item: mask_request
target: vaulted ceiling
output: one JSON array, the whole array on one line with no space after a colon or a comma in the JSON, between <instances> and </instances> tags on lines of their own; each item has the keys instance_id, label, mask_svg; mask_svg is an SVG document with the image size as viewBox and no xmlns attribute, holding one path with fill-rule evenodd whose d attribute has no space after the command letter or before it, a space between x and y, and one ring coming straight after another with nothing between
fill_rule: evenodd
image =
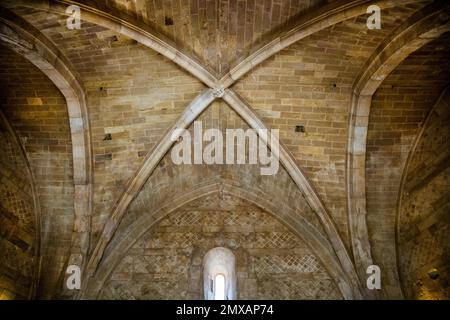
<instances>
[{"instance_id":1,"label":"vaulted ceiling","mask_svg":"<svg viewBox=\"0 0 450 320\"><path fill-rule=\"evenodd\" d=\"M431 249L435 240L443 248L448 237L448 216L443 213L450 199L439 179L446 173L446 141L437 137L448 131L448 95L442 94L449 83L449 5L439 1L189 0L20 1L0 0L0 38L1 110L9 136L29 173L28 207L26 219L11 205L8 214L36 223L37 240L29 241L27 264L42 260L41 269L24 275L0 270L0 295L23 297L100 297L102 292L109 292L119 269L110 268L132 255L144 232L162 232L156 220L180 211L185 204L199 204L200 195L210 190L242 197L288 226L321 262L343 298L448 298L448 269L443 261L449 256L445 248L422 259L413 258ZM274 177L260 177L259 171L245 166L206 166L178 167L169 161L172 128L191 129L195 118L215 128L269 128L280 130L280 171ZM414 152L432 143L432 152L442 152L437 162L422 154L422 166L432 173L414 195L402 193L417 160ZM62 289L67 264L81 265L87 276L82 289L78 294ZM427 221L411 219L417 200L424 198L433 189L433 217L445 217L440 224L425 214ZM371 263L381 266L383 289L375 293L365 288L366 269ZM81 7L81 29L68 29L66 9L70 4ZM367 29L368 5L377 4L381 9L381 29ZM36 284L36 290L14 289L12 282L22 277ZM427 245L414 252L412 243L428 236ZM427 271L438 267L441 279L429 281ZM2 174L6 186L20 178ZM401 221L414 221L414 225L402 228ZM9 240L3 245L18 249ZM32 242L40 248L31 253ZM405 267L405 261L413 261L414 266ZM301 124L305 132L295 132Z\"/></svg>"}]
</instances>

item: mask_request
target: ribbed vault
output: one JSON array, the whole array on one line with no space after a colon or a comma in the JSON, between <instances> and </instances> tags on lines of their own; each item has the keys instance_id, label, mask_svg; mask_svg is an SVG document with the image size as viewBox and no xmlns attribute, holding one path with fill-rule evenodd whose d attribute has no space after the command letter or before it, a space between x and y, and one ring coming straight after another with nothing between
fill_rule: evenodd
<instances>
[{"instance_id":1,"label":"ribbed vault","mask_svg":"<svg viewBox=\"0 0 450 320\"><path fill-rule=\"evenodd\" d=\"M446 94L437 100L449 82L448 45L449 5L441 1L274 1L195 0L190 2L145 0L126 1L2 0L0 38L3 42L1 70L9 84L2 89L2 111L29 164L29 200L34 199L36 222L34 233L41 250L35 250L36 258L42 259L45 272L37 272L30 283L40 283L37 298L67 297L78 298L157 298L168 281L160 287L133 287L133 280L148 278L163 260L153 260L152 256L161 256L170 245L144 247L170 231L187 234L172 222L197 213L196 207L216 203L206 211L227 221L231 209L242 213L242 217L259 210L272 219L275 230L286 228L299 243L297 260L306 255L315 258L322 272L304 290L322 289L310 295L289 289L293 297L316 298L433 298L446 297L445 247L422 262L412 245L423 238L441 248L448 237L447 224L433 224L440 217L444 217L448 197L445 193L446 143L441 137L429 150L426 142L446 132ZM229 129L234 128L279 129L281 146L278 151L268 139L262 139L275 152L279 151L280 168L276 176L260 176L259 167L248 165L175 165L170 158L173 129L191 129L194 121L199 120L208 128ZM82 291L71 292L63 289L66 265L77 264L84 270ZM382 290L376 294L365 289L366 267L377 263L382 269ZM258 289L239 296L266 298L275 293L261 283L262 277L275 284L270 273L248 275ZM370 31L366 25L368 5L376 4L382 9L382 29ZM68 30L66 24L68 4L81 7L81 30ZM201 228L189 250L200 250L194 255L176 253L180 262L209 250ZM245 245L234 248L248 261L278 259ZM414 288L432 266L442 273L439 282L426 280L425 289ZM181 280L184 297L197 297L199 283ZM197 277L197 262L187 265L193 278ZM223 239L226 229L218 227L213 237ZM259 237L255 222L251 222L252 237ZM429 203L416 207L430 192ZM203 212L199 221L208 221L210 214ZM414 178L420 168L427 173ZM290 282L279 277L281 287ZM304 275L298 274L291 281L301 280ZM296 126L303 127L305 132L296 132ZM137 267L143 272L126 272ZM432 207L433 215L423 214Z\"/></svg>"}]
</instances>

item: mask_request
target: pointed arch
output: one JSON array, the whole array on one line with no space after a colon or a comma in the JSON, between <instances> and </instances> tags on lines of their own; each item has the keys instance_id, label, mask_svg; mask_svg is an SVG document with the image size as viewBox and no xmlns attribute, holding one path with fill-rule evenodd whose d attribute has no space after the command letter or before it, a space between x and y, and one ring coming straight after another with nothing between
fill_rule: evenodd
<instances>
[{"instance_id":1,"label":"pointed arch","mask_svg":"<svg viewBox=\"0 0 450 320\"><path fill-rule=\"evenodd\" d=\"M366 182L365 178L366 144L372 97L385 78L405 59L412 53L428 43L436 39L442 34L450 30L450 5L440 1L436 1L409 18L388 36L368 60L354 83L351 110L349 120L349 129L347 159L347 196L349 225L353 255L357 271L361 279L365 276L365 271L368 266L373 264L366 220L367 209L366 204Z\"/></svg>"},{"instance_id":2,"label":"pointed arch","mask_svg":"<svg viewBox=\"0 0 450 320\"><path fill-rule=\"evenodd\" d=\"M82 10L82 19L110 29L129 37L146 46L158 52L190 73L211 88L228 88L243 76L255 67L277 53L304 38L333 25L366 13L368 7L373 4L378 5L382 10L397 5L395 1L383 0L355 0L335 1L300 16L293 25L288 25L275 39L271 39L240 62L219 79L212 71L208 70L192 57L178 49L170 39L150 28L144 23L124 13L119 13L116 9L108 8L108 14L102 5L84 0L75 1L69 0L41 0L37 3L30 0L11 0L14 6L24 6L66 15L65 9L70 5L78 5ZM415 0L405 0L401 4L413 3Z\"/></svg>"},{"instance_id":3,"label":"pointed arch","mask_svg":"<svg viewBox=\"0 0 450 320\"><path fill-rule=\"evenodd\" d=\"M215 99L213 90L207 89L190 104L177 122L147 157L139 170L132 179L126 191L121 197L107 223L92 255L88 265L88 276L95 276L103 261L105 252L115 233L131 202L138 194L158 164L173 144L172 133L179 128L187 128L209 105ZM306 199L312 209L317 216L332 244L333 252L339 257L339 261L342 267L348 275L355 298L359 298L359 283L353 265L341 239L337 232L335 227L320 199L290 154L282 146L279 153L281 163ZM268 129L252 110L231 90L226 89L223 98L248 125L255 130ZM267 136L263 143L268 143Z\"/></svg>"},{"instance_id":4,"label":"pointed arch","mask_svg":"<svg viewBox=\"0 0 450 320\"><path fill-rule=\"evenodd\" d=\"M283 205L277 200L258 191L247 188L240 188L224 181L219 182L213 182L196 188L181 194L174 194L170 201L151 214L146 214L134 221L126 231L127 237L117 237L114 243L114 249L109 250L100 263L94 276L87 281L86 287L82 288L81 299L95 299L99 294L105 282L123 256L134 243L153 226L166 216L185 205L195 200L200 199L209 195L219 193L228 194L249 202L268 212L281 221L292 231L303 240L320 259L335 282L345 299L360 299L359 288L354 286L350 275L342 267L329 241L313 226L303 218L299 218L299 215L285 214L281 216L278 212Z\"/></svg>"},{"instance_id":5,"label":"pointed arch","mask_svg":"<svg viewBox=\"0 0 450 320\"><path fill-rule=\"evenodd\" d=\"M91 1L51 0L41 0L37 2L30 0L20 0L12 2L11 6L21 6L50 12L54 12L63 15L67 15L66 10L68 6L73 5L79 6L81 10L81 19L98 25L107 28L124 35L154 50L175 63L198 79L209 87L215 87L217 81L215 75L210 71L203 67L198 61L177 49L175 44L165 36L150 28L149 26L129 15L122 13L111 7L106 8L97 3Z\"/></svg>"},{"instance_id":6,"label":"pointed arch","mask_svg":"<svg viewBox=\"0 0 450 320\"><path fill-rule=\"evenodd\" d=\"M396 253L397 269L400 285L404 294L406 293L405 288L404 277L401 272L400 259L400 221L403 203L403 196L407 183L407 179L410 172L409 171L410 167L416 153L418 147L424 137L424 134L438 109L442 107L450 97L450 87L446 87L442 92L424 120L420 126L420 130L417 135L410 150L403 169L400 183L398 191L395 224Z\"/></svg>"},{"instance_id":7,"label":"pointed arch","mask_svg":"<svg viewBox=\"0 0 450 320\"><path fill-rule=\"evenodd\" d=\"M28 60L47 76L54 85L60 90L66 101L68 112L72 145L73 167L74 201L75 218L72 239L72 244L70 260L79 264L84 263L89 244L89 228L92 197L92 156L90 131L84 89L71 65L61 52L40 32L21 18L4 8L0 7L0 42Z\"/></svg>"},{"instance_id":8,"label":"pointed arch","mask_svg":"<svg viewBox=\"0 0 450 320\"><path fill-rule=\"evenodd\" d=\"M294 25L288 26L281 34L250 54L249 56L239 63L220 79L220 86L224 88L229 87L247 73L266 60L282 50L299 41L309 36L326 28L349 19L365 14L370 5L375 4L382 9L386 9L399 4L394 1L370 1L366 0L358 1L347 0L343 1L335 1L325 5L309 13L300 16ZM414 0L402 1L402 4L412 3Z\"/></svg>"},{"instance_id":9,"label":"pointed arch","mask_svg":"<svg viewBox=\"0 0 450 320\"><path fill-rule=\"evenodd\" d=\"M305 197L324 227L329 238L342 266L354 282L353 284L356 288L359 285L353 265L342 240L339 235L335 226L319 196L303 173L301 169L297 164L294 158L284 146L280 143L278 151L272 144L272 138L265 137L261 136L261 139L271 148L272 152L276 152L278 158L281 163ZM263 122L242 99L231 89L226 89L224 99L252 128L257 130L262 129L268 129Z\"/></svg>"},{"instance_id":10,"label":"pointed arch","mask_svg":"<svg viewBox=\"0 0 450 320\"><path fill-rule=\"evenodd\" d=\"M112 237L129 205L139 192L158 164L164 155L168 152L174 141L172 136L176 129L185 129L215 100L214 91L210 89L206 89L197 96L186 108L178 120L167 132L156 146L147 155L141 166L131 179L125 190L114 207L112 213L107 221L100 237L93 251L87 266L87 272L88 276L93 275L103 255L105 249Z\"/></svg>"}]
</instances>

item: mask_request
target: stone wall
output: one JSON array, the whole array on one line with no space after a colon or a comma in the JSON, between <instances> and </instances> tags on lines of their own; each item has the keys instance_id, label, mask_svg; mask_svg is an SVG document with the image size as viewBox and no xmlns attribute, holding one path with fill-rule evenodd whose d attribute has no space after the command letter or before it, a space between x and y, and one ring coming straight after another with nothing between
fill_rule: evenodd
<instances>
[{"instance_id":1,"label":"stone wall","mask_svg":"<svg viewBox=\"0 0 450 320\"><path fill-rule=\"evenodd\" d=\"M297 185L282 167L275 176L262 177L257 166L237 165L219 166L175 166L167 154L157 165L129 206L118 211L125 212L123 219L110 216L133 176L141 177L138 169L148 154L195 96L205 88L204 84L179 66L144 45L117 32L83 20L80 30L68 30L65 15L23 6L22 2L5 0L1 2L35 27L61 51L85 90L93 160L93 191L89 254L117 221L118 229L106 246L104 258L110 257L129 234L135 222L148 216L149 225L165 214L164 209L173 201L215 183L223 190L230 186L252 195L253 202L278 206L277 219L308 227L315 235L309 237L326 249L313 253L300 242L297 247L253 247L260 234L257 223L234 233L232 240L238 244L243 234L250 234L253 240L234 247L221 236L236 227L227 224L229 212L218 205L208 209L212 216L223 215L221 219L210 221L208 215L201 213L200 226L160 224L136 243L152 242L151 235L162 238L165 247L131 248L125 260L140 261L123 282L118 268L103 292L103 297L165 298L180 274L189 274L180 280L183 285L193 283L193 291L179 286L173 297L199 297L196 283L198 261L205 250L221 243L235 250L239 260L242 297L337 297L325 282L321 268L311 273L290 269L290 261L317 260L338 241L329 235ZM396 258L397 253L407 297L445 297L448 279L445 269L447 253L448 172L443 156L448 147L439 128L445 127L445 116L433 121L420 150L411 161L410 172L403 172L411 149L426 116L442 90L450 82L449 33L410 56L387 77L373 97L367 143L366 182L368 231L374 262L382 267L382 285L388 299L401 297ZM367 13L315 32L257 65L232 86L269 127L280 130L281 141L310 182L329 214L352 259L351 236L348 227L346 165L348 150L348 121L355 78L364 71L366 61L398 26L430 1L388 2L394 6L383 10L381 30L369 30L366 25ZM45 75L25 59L0 46L1 107L25 148L34 177L36 193L40 203L43 270L41 282L45 289L37 293L40 298L58 297L71 243L74 216L72 146L66 103L63 96ZM117 18L127 15L138 25L163 33L162 39L215 73L222 74L289 24L291 18L331 1L313 0L245 0L151 1L106 0L91 2ZM19 163L5 153L0 168L1 252L8 256L0 271L1 294L8 297L25 297L28 293L35 230L31 223L31 192L25 185ZM220 99L199 117L210 128L249 128L246 124ZM167 278L168 293L148 282L131 289L133 281L161 276L164 263L174 268ZM174 234L188 234L184 227L193 229L196 235L187 248ZM401 213L396 212L403 175L407 177ZM150 256L174 256L177 261L148 260ZM432 268L438 268L439 276L435 281L426 274ZM287 249L294 250L295 258L277 257ZM233 199L237 215L247 206ZM396 215L400 222L399 244L395 237ZM296 125L303 125L306 132L296 132ZM333 21L339 16L331 16L320 25ZM271 264L271 269L259 267L260 263ZM3 142L2 150L10 150L7 142ZM183 208L191 216L196 210ZM209 231L208 223L219 231ZM180 246L171 249L171 241ZM300 284L291 288L288 282ZM272 228L281 228L274 222Z\"/></svg>"},{"instance_id":2,"label":"stone wall","mask_svg":"<svg viewBox=\"0 0 450 320\"><path fill-rule=\"evenodd\" d=\"M402 19L414 12L414 6L410 8L394 8L386 10L383 15L383 28L375 32L367 31L364 16L348 20L318 32L287 48L255 68L234 85L234 89L241 95L266 123L269 127L280 129L280 139L292 154L320 196L334 221L345 244L350 248L347 221L345 173L348 131L348 116L351 104L353 82L364 64L384 37L399 24ZM305 132L295 132L297 124L304 126Z\"/></svg>"},{"instance_id":3,"label":"stone wall","mask_svg":"<svg viewBox=\"0 0 450 320\"><path fill-rule=\"evenodd\" d=\"M107 6L116 7L121 11L137 17L173 41L177 46L182 47L190 54L197 57L210 69L220 74L228 70L231 64L246 56L252 47L266 38L268 33L273 33L283 26L291 19L297 15L327 1L319 0L268 0L264 1L246 0L237 1L233 0L210 0L188 1L167 0L163 1L139 1L135 2L123 0L112 1L107 0Z\"/></svg>"},{"instance_id":4,"label":"stone wall","mask_svg":"<svg viewBox=\"0 0 450 320\"><path fill-rule=\"evenodd\" d=\"M379 265L383 271L382 276L383 287L386 291L387 296L393 298L402 296L397 270L396 257L395 223L397 214L397 205L402 176L408 157L422 125L450 77L445 71L450 67L450 60L444 51L448 48L449 34L430 43L409 56L389 75L373 96L369 121L367 141L366 172L367 218L368 229L374 263Z\"/></svg>"},{"instance_id":5,"label":"stone wall","mask_svg":"<svg viewBox=\"0 0 450 320\"><path fill-rule=\"evenodd\" d=\"M65 25L66 21L64 16L36 11L31 11L23 17L43 30L44 34L55 43L73 65L79 76L86 90L87 107L90 121L94 162L94 195L91 242L95 242L113 206L124 190L127 183L139 167L146 155L158 142L165 132L197 94L204 88L199 81L159 54L129 38L97 25L85 22L80 30L68 30ZM49 21L54 22L48 28Z\"/></svg>"},{"instance_id":6,"label":"stone wall","mask_svg":"<svg viewBox=\"0 0 450 320\"><path fill-rule=\"evenodd\" d=\"M117 266L102 291L101 298L106 299L202 299L203 293L202 263L204 255L213 247L226 247L234 252L236 259L237 283L237 299L341 299L340 294L323 265L305 243L269 214L255 206L231 196L216 194L193 201L163 219L156 225L145 233L129 250Z\"/></svg>"},{"instance_id":7,"label":"stone wall","mask_svg":"<svg viewBox=\"0 0 450 320\"><path fill-rule=\"evenodd\" d=\"M138 195L130 205L120 227L123 231L133 222L143 215L150 207L154 212L169 202L175 194L181 195L212 182L230 183L247 190L256 190L261 193L272 195L274 200L281 201L284 207L289 209L302 217L321 232L325 234L323 227L303 195L293 181L284 168L280 165L278 172L274 175L261 176L260 171L260 165L241 164L213 165L175 165L171 158L171 151L169 151L159 164ZM250 127L224 102L214 102L209 109L202 113L197 120L202 122L203 130L210 128L216 128L225 134L226 129L241 128L245 130ZM192 124L189 129L192 136L194 136ZM204 148L208 143L204 142Z\"/></svg>"},{"instance_id":8,"label":"stone wall","mask_svg":"<svg viewBox=\"0 0 450 320\"><path fill-rule=\"evenodd\" d=\"M447 92L435 107L429 119L409 165L402 197L402 204L399 214L399 263L406 297L412 299L450 299L450 181L450 94Z\"/></svg>"},{"instance_id":9,"label":"stone wall","mask_svg":"<svg viewBox=\"0 0 450 320\"><path fill-rule=\"evenodd\" d=\"M61 280L60 276L67 259L70 246L74 215L74 193L72 155L72 145L66 101L61 93L43 73L26 59L5 48L0 46L0 71L2 82L0 93L2 97L1 107L16 133L26 152L34 176L36 192L39 198L41 216L42 262L43 273L41 280L45 287L45 293L41 292L47 298L60 291Z\"/></svg>"},{"instance_id":10,"label":"stone wall","mask_svg":"<svg viewBox=\"0 0 450 320\"><path fill-rule=\"evenodd\" d=\"M18 146L0 118L0 235L0 300L7 299L26 299L30 297L35 279L35 271L36 227L33 198L31 186L26 169L26 165Z\"/></svg>"},{"instance_id":11,"label":"stone wall","mask_svg":"<svg viewBox=\"0 0 450 320\"><path fill-rule=\"evenodd\" d=\"M169 151L148 180L140 192L135 198L124 216L112 240L107 247L96 278L101 282L118 260L122 260L120 253L134 243L140 234L162 218L168 212L189 201L198 197L200 190L207 193L217 189L217 192L228 194L230 188L242 191L236 191L242 197L266 207L281 220L291 223L291 228L296 230L297 234L305 237L305 243L321 242L320 246L327 247L332 251L322 225L302 194L284 168L280 167L278 173L272 176L260 176L259 166L253 165L175 165L171 160ZM247 128L242 119L223 102L216 102L198 118L202 121L204 131L210 127L219 128L224 132L224 128ZM302 227L309 228L309 234L304 234L300 231ZM96 297L95 292L91 297ZM299 228L298 224L304 225Z\"/></svg>"}]
</instances>

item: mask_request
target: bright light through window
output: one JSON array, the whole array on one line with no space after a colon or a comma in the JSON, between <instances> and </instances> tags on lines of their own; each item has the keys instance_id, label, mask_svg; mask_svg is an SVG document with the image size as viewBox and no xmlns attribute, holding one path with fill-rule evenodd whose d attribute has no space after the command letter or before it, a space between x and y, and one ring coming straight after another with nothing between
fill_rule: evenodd
<instances>
[{"instance_id":1,"label":"bright light through window","mask_svg":"<svg viewBox=\"0 0 450 320\"><path fill-rule=\"evenodd\" d=\"M231 250L221 247L217 247L208 251L205 255L203 263L203 288L205 300L232 300L236 299L236 280L235 261L235 257Z\"/></svg>"},{"instance_id":2,"label":"bright light through window","mask_svg":"<svg viewBox=\"0 0 450 320\"><path fill-rule=\"evenodd\" d=\"M214 297L215 300L224 300L225 298L225 279L224 275L220 274L216 275L214 280L215 284L215 288Z\"/></svg>"}]
</instances>

